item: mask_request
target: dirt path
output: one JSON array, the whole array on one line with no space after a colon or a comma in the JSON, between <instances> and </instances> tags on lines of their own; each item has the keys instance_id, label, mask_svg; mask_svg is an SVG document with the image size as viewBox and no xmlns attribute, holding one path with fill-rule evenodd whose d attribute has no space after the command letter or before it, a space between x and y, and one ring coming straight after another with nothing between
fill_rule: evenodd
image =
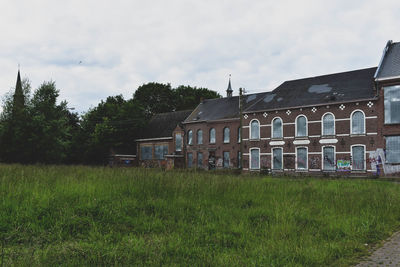
<instances>
[{"instance_id":1,"label":"dirt path","mask_svg":"<svg viewBox=\"0 0 400 267\"><path fill-rule=\"evenodd\" d=\"M374 251L372 255L354 267L377 266L400 266L400 232L397 232L389 239L384 243L384 245L375 251Z\"/></svg>"}]
</instances>

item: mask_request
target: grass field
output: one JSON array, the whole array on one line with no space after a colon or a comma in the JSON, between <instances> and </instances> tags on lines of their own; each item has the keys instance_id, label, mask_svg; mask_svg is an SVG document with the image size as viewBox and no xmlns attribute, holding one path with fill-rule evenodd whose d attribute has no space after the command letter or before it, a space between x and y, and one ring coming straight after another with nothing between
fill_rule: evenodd
<instances>
[{"instance_id":1,"label":"grass field","mask_svg":"<svg viewBox=\"0 0 400 267\"><path fill-rule=\"evenodd\" d=\"M231 266L237 265L294 266L349 265L358 257L367 252L369 246L388 236L400 227L400 185L376 180L333 180L308 178L296 179L283 179L254 176L214 175L204 172L200 173L179 171L164 172L156 170L79 167L0 165L0 208L1 266L50 265L179 265L187 266L198 265Z\"/></svg>"}]
</instances>

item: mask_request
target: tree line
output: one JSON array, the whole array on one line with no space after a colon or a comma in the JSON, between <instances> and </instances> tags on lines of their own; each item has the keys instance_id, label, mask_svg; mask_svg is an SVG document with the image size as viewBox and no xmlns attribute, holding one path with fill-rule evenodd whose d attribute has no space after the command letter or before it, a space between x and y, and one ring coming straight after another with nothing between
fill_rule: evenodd
<instances>
[{"instance_id":1,"label":"tree line","mask_svg":"<svg viewBox=\"0 0 400 267\"><path fill-rule=\"evenodd\" d=\"M138 87L130 99L124 99L123 95L110 96L103 100L95 107L80 115L67 105L69 104L65 101L58 102L59 92L54 81L43 82L37 89L32 92L30 80L26 78L22 80L18 71L17 83L3 99L3 109L0 116L0 162L31 164L37 163L48 164L104 164L112 151L129 154L136 153L135 139L142 137L140 133L154 114L166 112L193 109L199 104L202 98L206 99L222 97L216 92L205 88L199 88L188 86L179 86L173 89L170 84L166 84L151 82Z\"/></svg>"}]
</instances>

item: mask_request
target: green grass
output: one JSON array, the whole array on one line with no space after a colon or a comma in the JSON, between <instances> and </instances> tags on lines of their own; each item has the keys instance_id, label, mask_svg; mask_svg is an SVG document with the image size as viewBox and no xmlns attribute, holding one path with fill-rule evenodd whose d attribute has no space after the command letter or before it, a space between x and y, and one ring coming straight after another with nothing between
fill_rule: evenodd
<instances>
[{"instance_id":1,"label":"green grass","mask_svg":"<svg viewBox=\"0 0 400 267\"><path fill-rule=\"evenodd\" d=\"M369 246L387 237L400 226L400 185L393 183L374 180L333 180L308 178L296 179L283 179L255 176L213 175L206 172L199 173L180 171L163 172L158 170L80 167L0 165L0 235L1 241L0 262L2 266L75 265L179 265L186 266L199 265L232 266L262 265L267 266L295 266L348 265L367 252Z\"/></svg>"}]
</instances>

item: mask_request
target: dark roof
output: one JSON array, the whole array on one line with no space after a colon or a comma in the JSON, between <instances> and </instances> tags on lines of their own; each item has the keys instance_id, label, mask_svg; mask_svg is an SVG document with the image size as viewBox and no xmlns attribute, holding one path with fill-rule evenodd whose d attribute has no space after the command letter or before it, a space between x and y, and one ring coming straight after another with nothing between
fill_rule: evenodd
<instances>
[{"instance_id":1,"label":"dark roof","mask_svg":"<svg viewBox=\"0 0 400 267\"><path fill-rule=\"evenodd\" d=\"M265 96L256 103L243 111L248 112L304 106L365 99L373 98L375 95L373 87L373 80L377 67L363 69L308 78L286 81L271 92L265 94Z\"/></svg>"},{"instance_id":2,"label":"dark roof","mask_svg":"<svg viewBox=\"0 0 400 267\"><path fill-rule=\"evenodd\" d=\"M385 52L377 74L377 79L396 77L400 76L400 43L392 43L390 40L385 48Z\"/></svg>"},{"instance_id":3,"label":"dark roof","mask_svg":"<svg viewBox=\"0 0 400 267\"><path fill-rule=\"evenodd\" d=\"M185 123L203 121L211 121L229 119L235 118L239 118L239 96L232 96L234 97L221 98L204 100L203 102L199 104L193 112L185 121ZM244 109L249 106L253 104L263 97L267 93L260 93L258 94L244 95L243 105Z\"/></svg>"},{"instance_id":4,"label":"dark roof","mask_svg":"<svg viewBox=\"0 0 400 267\"><path fill-rule=\"evenodd\" d=\"M161 138L168 137L172 138L172 134L175 128L187 118L191 114L192 110L185 110L183 111L179 111L164 113L157 114L152 117L148 124L143 131L141 137L143 139Z\"/></svg>"}]
</instances>

